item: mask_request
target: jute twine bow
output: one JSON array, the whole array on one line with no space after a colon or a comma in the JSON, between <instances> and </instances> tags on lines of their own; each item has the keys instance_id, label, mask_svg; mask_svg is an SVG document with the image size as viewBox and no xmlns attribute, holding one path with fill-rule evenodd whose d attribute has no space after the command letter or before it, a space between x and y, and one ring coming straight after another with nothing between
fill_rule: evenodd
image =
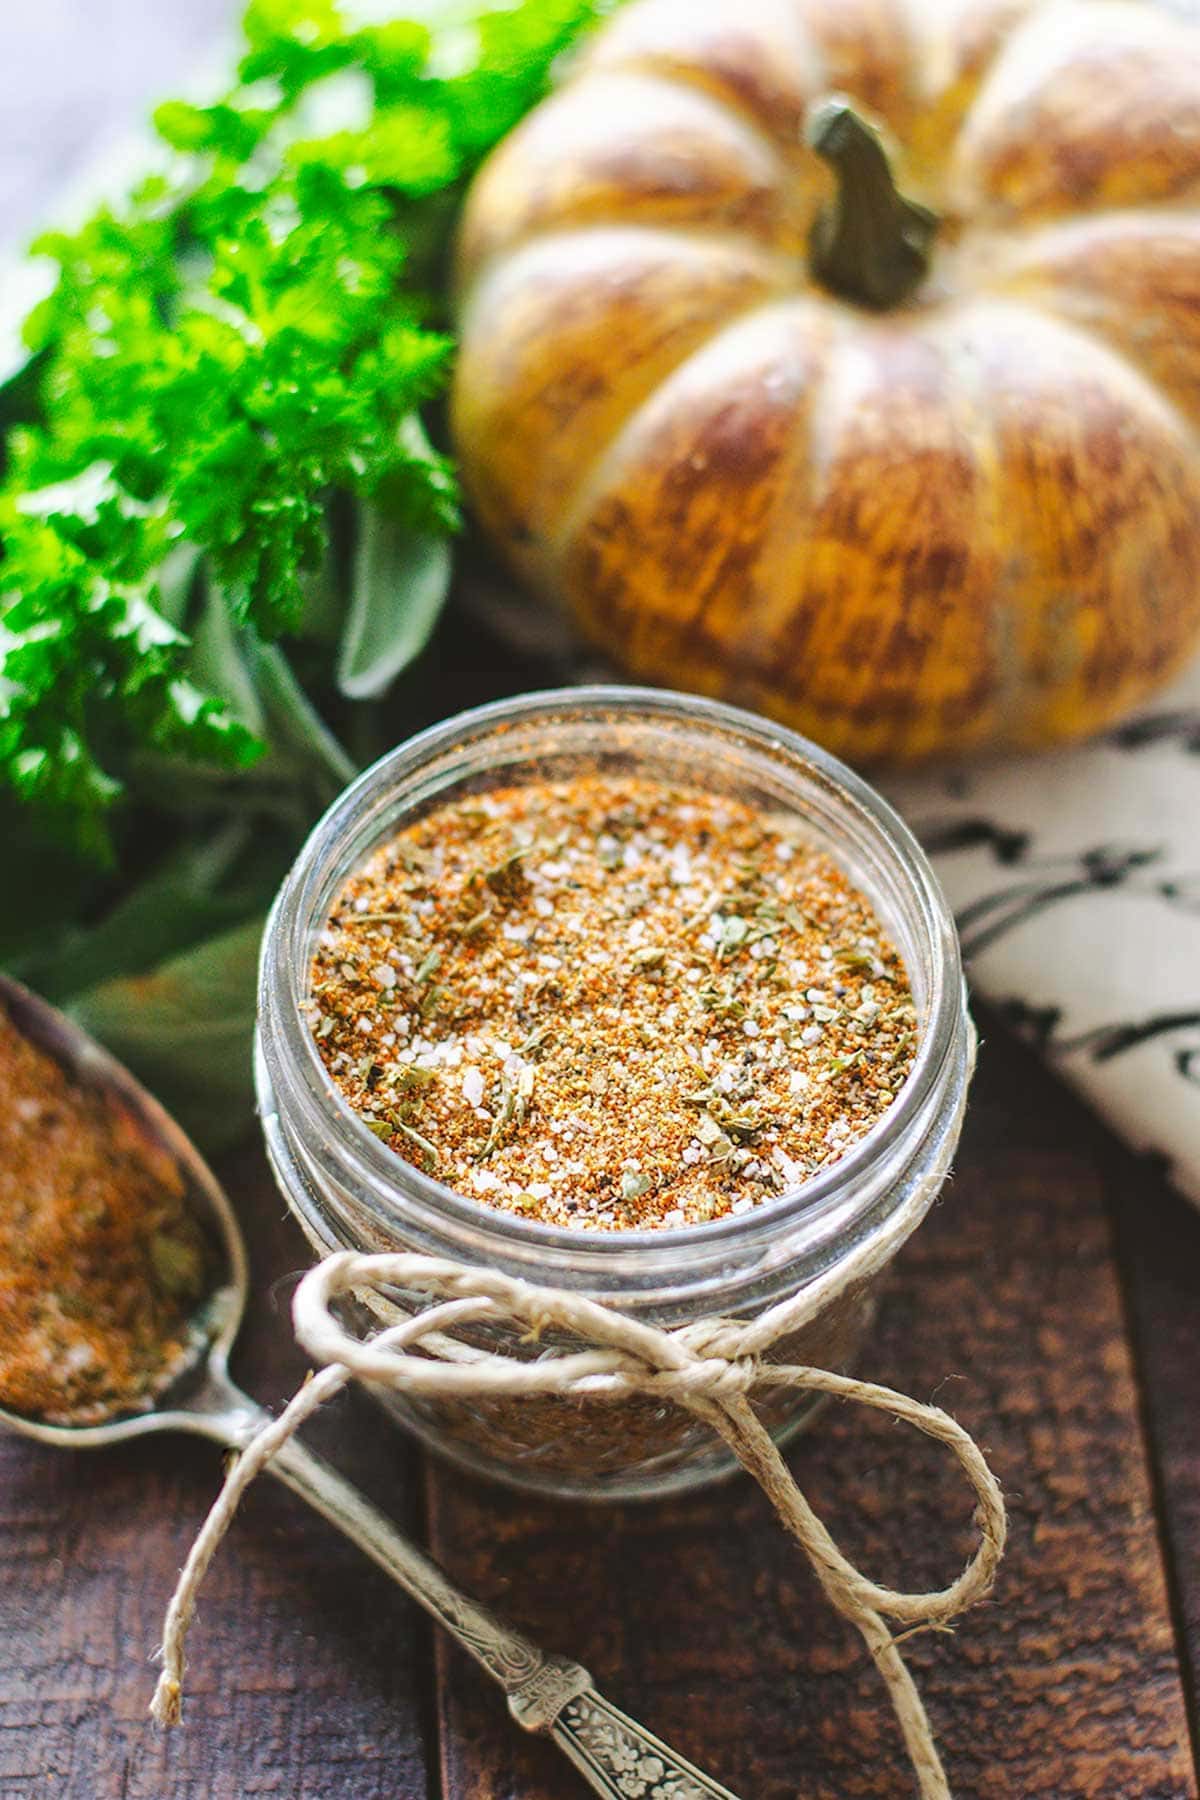
<instances>
[{"instance_id":1,"label":"jute twine bow","mask_svg":"<svg viewBox=\"0 0 1200 1800\"><path fill-rule=\"evenodd\" d=\"M189 1557L166 1619L161 1674L151 1711L164 1723L179 1717L184 1638L200 1581L245 1489L302 1421L353 1376L407 1395L456 1400L559 1395L602 1403L637 1396L672 1401L711 1426L766 1493L783 1524L804 1551L829 1601L858 1629L882 1672L923 1800L950 1800L950 1791L920 1695L897 1646L913 1630L943 1627L990 1592L1003 1552L1007 1518L999 1486L973 1438L944 1411L878 1385L811 1367L765 1361L769 1349L816 1315L828 1298L805 1290L747 1323L712 1319L666 1331L577 1295L516 1280L498 1272L416 1254L346 1254L331 1255L308 1274L294 1296L294 1321L299 1342L325 1367L241 1453ZM979 1545L958 1578L939 1592L904 1594L870 1580L847 1559L811 1508L750 1403L750 1395L782 1388L853 1401L911 1424L952 1451L975 1497ZM429 1297L430 1304L400 1324L365 1340L353 1336L334 1315L337 1302L349 1298L394 1308L396 1289ZM500 1350L481 1350L447 1334L452 1327L480 1323L512 1332L514 1344L552 1330L581 1340L580 1351L552 1349L528 1361Z\"/></svg>"}]
</instances>

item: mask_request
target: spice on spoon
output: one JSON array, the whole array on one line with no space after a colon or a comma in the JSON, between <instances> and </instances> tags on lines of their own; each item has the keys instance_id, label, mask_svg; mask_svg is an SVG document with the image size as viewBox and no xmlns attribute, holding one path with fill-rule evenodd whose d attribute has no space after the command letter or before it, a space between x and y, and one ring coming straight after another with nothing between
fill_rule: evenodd
<instances>
[{"instance_id":1,"label":"spice on spoon","mask_svg":"<svg viewBox=\"0 0 1200 1800\"><path fill-rule=\"evenodd\" d=\"M501 1210L557 1225L607 1230L689 1225L754 1209L839 1159L892 1105L915 1055L915 1014L905 970L865 897L787 818L724 795L649 778L598 774L531 782L438 805L377 850L340 890L315 952L307 1011L321 1057L344 1098L384 1143L426 1173Z\"/></svg>"},{"instance_id":2,"label":"spice on spoon","mask_svg":"<svg viewBox=\"0 0 1200 1800\"><path fill-rule=\"evenodd\" d=\"M191 1361L201 1339L196 1311L210 1287L211 1245L189 1206L180 1170L111 1093L77 1081L49 1054L24 1036L0 1004L0 1406L46 1423L84 1425L147 1409Z\"/></svg>"}]
</instances>

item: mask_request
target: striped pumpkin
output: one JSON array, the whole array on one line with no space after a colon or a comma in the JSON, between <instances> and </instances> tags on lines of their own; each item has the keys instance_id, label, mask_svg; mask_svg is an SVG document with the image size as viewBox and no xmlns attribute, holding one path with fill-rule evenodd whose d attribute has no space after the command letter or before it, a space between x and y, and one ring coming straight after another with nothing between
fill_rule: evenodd
<instances>
[{"instance_id":1,"label":"striped pumpkin","mask_svg":"<svg viewBox=\"0 0 1200 1800\"><path fill-rule=\"evenodd\" d=\"M459 239L460 349L452 422L469 492L485 526L516 569L634 676L753 704L854 759L911 759L993 745L1037 745L1091 733L1127 711L1181 664L1200 634L1200 28L1135 0L633 0L590 43L554 94L494 152L470 191Z\"/></svg>"}]
</instances>

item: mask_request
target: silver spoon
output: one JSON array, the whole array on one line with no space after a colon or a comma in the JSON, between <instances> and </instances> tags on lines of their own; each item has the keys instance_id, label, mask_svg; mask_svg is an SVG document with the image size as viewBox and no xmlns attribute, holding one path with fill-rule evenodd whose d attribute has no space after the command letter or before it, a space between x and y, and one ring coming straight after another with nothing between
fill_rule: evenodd
<instances>
[{"instance_id":1,"label":"silver spoon","mask_svg":"<svg viewBox=\"0 0 1200 1800\"><path fill-rule=\"evenodd\" d=\"M453 1585L439 1567L333 1469L293 1438L284 1444L267 1467L375 1561L464 1648L505 1691L513 1718L527 1731L550 1734L596 1792L611 1800L732 1800L737 1798L600 1695L583 1666L541 1651L528 1638ZM72 1450L111 1446L154 1432L178 1430L198 1434L227 1447L241 1448L272 1416L237 1388L228 1373L228 1357L248 1299L248 1263L241 1232L225 1193L186 1135L126 1069L64 1015L1 973L0 1000L22 1035L54 1057L79 1083L99 1089L132 1114L147 1134L171 1155L185 1180L190 1205L214 1226L225 1258L218 1285L203 1305L205 1339L193 1362L149 1410L86 1426L50 1425L0 1408L0 1425L46 1444Z\"/></svg>"}]
</instances>

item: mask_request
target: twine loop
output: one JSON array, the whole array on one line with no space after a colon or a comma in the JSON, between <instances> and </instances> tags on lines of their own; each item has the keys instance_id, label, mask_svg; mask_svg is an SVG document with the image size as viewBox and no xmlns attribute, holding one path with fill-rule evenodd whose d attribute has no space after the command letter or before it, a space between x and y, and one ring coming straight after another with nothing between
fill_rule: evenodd
<instances>
[{"instance_id":1,"label":"twine loop","mask_svg":"<svg viewBox=\"0 0 1200 1800\"><path fill-rule=\"evenodd\" d=\"M654 1326L575 1293L533 1285L493 1270L417 1254L344 1252L326 1258L305 1276L294 1298L294 1323L300 1344L325 1368L241 1454L189 1558L166 1620L162 1673L151 1712L165 1722L178 1717L184 1636L200 1580L246 1486L311 1412L352 1377L429 1400L564 1397L601 1404L639 1396L671 1401L709 1424L763 1489L785 1528L801 1547L830 1603L859 1630L884 1678L923 1800L951 1800L926 1710L897 1645L917 1630L940 1629L989 1594L1003 1553L1007 1521L1001 1490L976 1442L947 1412L888 1388L814 1367L772 1361L770 1350L829 1305L829 1291L804 1290L750 1321L708 1319L669 1330ZM957 1579L939 1591L909 1594L878 1583L851 1564L810 1506L750 1401L753 1396L781 1389L825 1395L890 1415L927 1435L952 1452L972 1492L978 1544ZM400 1304L418 1303L411 1316L367 1338L354 1335L337 1313L347 1299L393 1311ZM514 1346L482 1348L452 1334L465 1324L483 1324Z\"/></svg>"},{"instance_id":2,"label":"twine loop","mask_svg":"<svg viewBox=\"0 0 1200 1800\"><path fill-rule=\"evenodd\" d=\"M830 1597L842 1612L848 1597L908 1626L946 1624L990 1592L1003 1552L1007 1519L1000 1487L971 1436L945 1411L882 1386L817 1368L765 1360L768 1349L795 1330L802 1307L787 1301L757 1322L710 1320L669 1330L646 1324L581 1296L425 1255L341 1253L328 1258L306 1276L294 1298L297 1339L320 1363L345 1366L355 1378L382 1383L398 1393L429 1398L525 1398L548 1395L612 1401L638 1396L684 1405L714 1427L766 1492L787 1528L834 1585ZM906 1593L873 1582L848 1562L804 1499L779 1452L747 1400L753 1392L782 1388L831 1396L886 1413L944 1444L956 1458L974 1495L979 1544L957 1580L938 1592ZM473 1317L527 1339L551 1330L570 1335L591 1346L581 1351L549 1349L531 1362L497 1347L463 1356L424 1315L428 1329L406 1332L403 1343L358 1339L336 1315L339 1301L398 1290L438 1301L467 1300L487 1303Z\"/></svg>"}]
</instances>

